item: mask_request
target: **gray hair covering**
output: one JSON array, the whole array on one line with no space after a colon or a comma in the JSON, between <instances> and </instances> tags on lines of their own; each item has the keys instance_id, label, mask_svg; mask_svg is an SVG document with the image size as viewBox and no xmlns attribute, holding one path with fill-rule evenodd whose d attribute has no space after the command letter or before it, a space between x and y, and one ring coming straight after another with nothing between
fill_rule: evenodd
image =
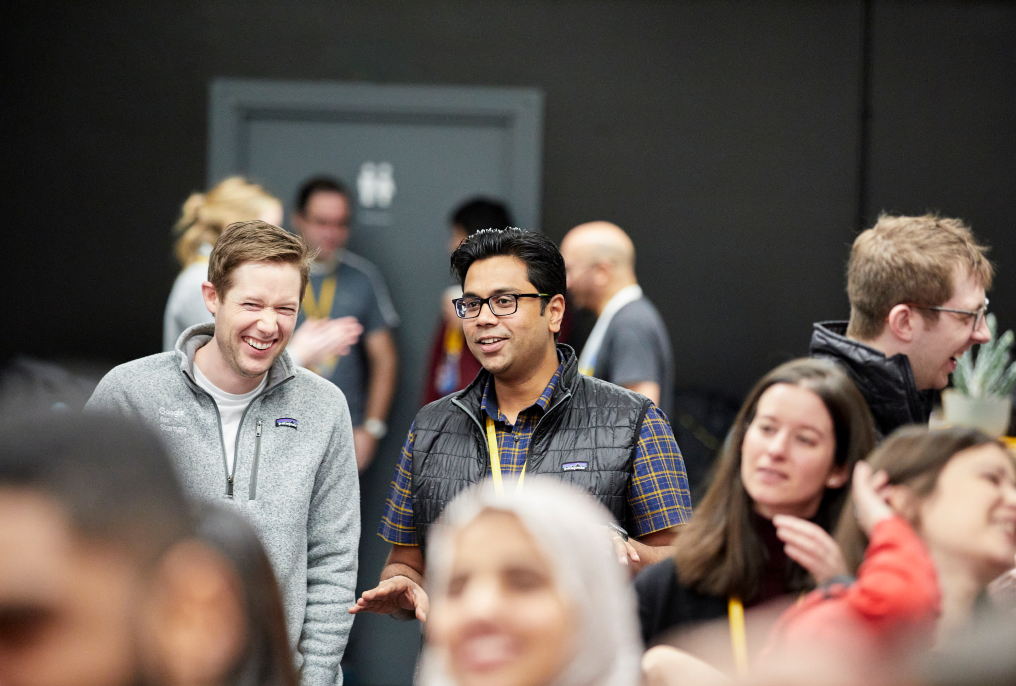
<instances>
[{"instance_id":1,"label":"gray hair covering","mask_svg":"<svg viewBox=\"0 0 1016 686\"><path fill-rule=\"evenodd\" d=\"M642 648L637 628L635 596L625 569L618 561L603 527L612 521L607 510L584 492L548 477L530 477L520 493L510 487L500 496L495 493L492 482L487 481L460 494L447 508L432 530L428 545L427 569L432 606L437 605L447 593L455 551L455 535L487 509L514 514L549 559L554 569L556 586L577 610L575 653L571 660L548 686L635 686L639 683ZM447 671L444 651L429 645L424 648L417 684L421 686L453 686L454 682Z\"/></svg>"}]
</instances>

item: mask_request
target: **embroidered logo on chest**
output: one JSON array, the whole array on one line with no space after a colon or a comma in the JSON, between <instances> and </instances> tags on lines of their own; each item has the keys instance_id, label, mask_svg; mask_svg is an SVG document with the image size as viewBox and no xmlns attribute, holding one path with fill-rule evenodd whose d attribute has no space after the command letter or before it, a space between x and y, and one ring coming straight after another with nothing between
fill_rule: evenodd
<instances>
[{"instance_id":1,"label":"embroidered logo on chest","mask_svg":"<svg viewBox=\"0 0 1016 686\"><path fill-rule=\"evenodd\" d=\"M562 471L568 472L573 471L588 471L588 462L570 462L562 464Z\"/></svg>"},{"instance_id":2,"label":"embroidered logo on chest","mask_svg":"<svg viewBox=\"0 0 1016 686\"><path fill-rule=\"evenodd\" d=\"M293 418L278 418L275 423L276 427L289 427L294 429L298 429L298 421Z\"/></svg>"}]
</instances>

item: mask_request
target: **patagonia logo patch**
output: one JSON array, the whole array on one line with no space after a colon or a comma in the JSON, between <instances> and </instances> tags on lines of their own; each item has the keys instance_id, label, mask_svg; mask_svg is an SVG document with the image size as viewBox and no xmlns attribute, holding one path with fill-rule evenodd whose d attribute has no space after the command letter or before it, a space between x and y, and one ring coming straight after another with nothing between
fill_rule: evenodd
<instances>
[{"instance_id":1,"label":"patagonia logo patch","mask_svg":"<svg viewBox=\"0 0 1016 686\"><path fill-rule=\"evenodd\" d=\"M562 471L568 472L573 471L583 471L588 470L588 462L570 462L562 464Z\"/></svg>"},{"instance_id":2,"label":"patagonia logo patch","mask_svg":"<svg viewBox=\"0 0 1016 686\"><path fill-rule=\"evenodd\" d=\"M294 429L298 429L298 420L291 418L278 418L275 423L276 427L289 427Z\"/></svg>"}]
</instances>

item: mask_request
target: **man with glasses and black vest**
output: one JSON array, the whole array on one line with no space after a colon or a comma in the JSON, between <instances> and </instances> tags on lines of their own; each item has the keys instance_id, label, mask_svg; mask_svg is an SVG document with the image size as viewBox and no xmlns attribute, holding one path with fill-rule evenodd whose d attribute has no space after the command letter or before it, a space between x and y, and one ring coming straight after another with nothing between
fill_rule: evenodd
<instances>
[{"instance_id":1,"label":"man with glasses and black vest","mask_svg":"<svg viewBox=\"0 0 1016 686\"><path fill-rule=\"evenodd\" d=\"M917 217L882 215L873 227L861 233L854 242L847 270L847 291L851 307L850 322L835 321L815 323L810 349L812 356L830 358L845 367L865 397L881 434L887 435L901 425L928 422L935 390L945 388L960 356L973 345L991 340L985 318L988 302L984 292L991 287L994 269L985 256L986 248L977 244L971 231L961 220L928 215Z\"/></svg>"},{"instance_id":2,"label":"man with glasses and black vest","mask_svg":"<svg viewBox=\"0 0 1016 686\"><path fill-rule=\"evenodd\" d=\"M480 231L463 242L451 257L452 269L463 286L463 296L454 302L469 348L484 368L468 387L425 406L417 415L402 450L378 533L393 546L378 586L365 592L349 611L388 614L405 619L426 619L428 600L423 588L425 571L423 548L429 528L456 494L470 485L492 477L496 489L522 489L527 475L550 474L584 489L611 511L619 524L612 532L621 559L633 572L672 554L673 527L688 521L691 506L684 463L667 420L650 400L624 388L579 374L576 355L569 346L555 344L565 309L565 262L553 242L541 234L514 229Z\"/></svg>"}]
</instances>

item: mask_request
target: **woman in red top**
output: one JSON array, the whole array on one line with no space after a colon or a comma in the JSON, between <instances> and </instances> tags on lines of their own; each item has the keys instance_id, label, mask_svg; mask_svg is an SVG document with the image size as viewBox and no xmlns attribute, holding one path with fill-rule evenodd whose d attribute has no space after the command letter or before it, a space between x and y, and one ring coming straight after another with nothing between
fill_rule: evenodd
<instances>
[{"instance_id":1,"label":"woman in red top","mask_svg":"<svg viewBox=\"0 0 1016 686\"><path fill-rule=\"evenodd\" d=\"M844 683L902 683L913 650L943 643L970 620L976 601L990 582L1011 567L1016 550L1016 465L1012 456L1000 443L972 429L956 428L932 431L922 427L907 427L896 432L867 459L855 466L852 493L836 535L848 567L857 571L857 580L825 585L785 612L772 631L768 647L761 654L761 671L770 674L792 672L800 679L804 673L837 674ZM724 683L729 677L689 658L681 674L669 673L668 682L687 685Z\"/></svg>"},{"instance_id":2,"label":"woman in red top","mask_svg":"<svg viewBox=\"0 0 1016 686\"><path fill-rule=\"evenodd\" d=\"M850 585L817 590L800 605L787 611L774 629L770 644L772 653L817 649L845 657L859 667L872 669L885 677L887 667L904 665L897 657L901 649L940 644L969 622L976 601L991 581L1012 567L1016 546L1016 467L1012 456L1001 444L972 429L953 428L935 431L913 426L894 433L867 461L856 467L852 495L854 507L844 509L845 516L836 534L849 568L857 569L857 580Z\"/></svg>"}]
</instances>

